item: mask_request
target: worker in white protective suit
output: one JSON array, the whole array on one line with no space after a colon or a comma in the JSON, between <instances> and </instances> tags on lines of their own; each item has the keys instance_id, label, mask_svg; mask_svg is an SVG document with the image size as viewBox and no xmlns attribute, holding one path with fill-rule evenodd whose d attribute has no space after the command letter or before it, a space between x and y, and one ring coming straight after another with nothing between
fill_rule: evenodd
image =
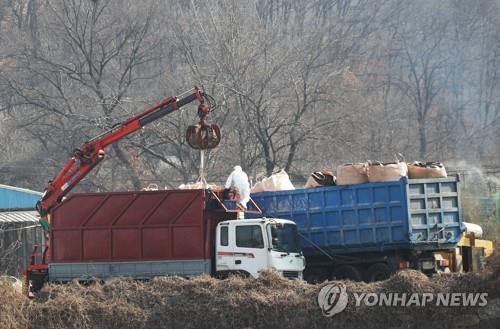
<instances>
[{"instance_id":1,"label":"worker in white protective suit","mask_svg":"<svg viewBox=\"0 0 500 329\"><path fill-rule=\"evenodd\" d=\"M232 188L240 195L239 206L245 210L247 209L247 204L250 199L250 186L247 174L242 170L241 166L235 166L234 169L229 176L227 180L225 185L225 189L228 190Z\"/></svg>"}]
</instances>

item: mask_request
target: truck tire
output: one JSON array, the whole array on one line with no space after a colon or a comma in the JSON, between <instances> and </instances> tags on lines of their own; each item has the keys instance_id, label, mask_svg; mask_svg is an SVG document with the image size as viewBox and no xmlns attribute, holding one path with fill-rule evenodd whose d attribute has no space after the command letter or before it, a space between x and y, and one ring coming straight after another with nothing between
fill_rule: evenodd
<instances>
[{"instance_id":1,"label":"truck tire","mask_svg":"<svg viewBox=\"0 0 500 329\"><path fill-rule=\"evenodd\" d=\"M40 291L47 281L47 274L43 272L42 273L36 272L30 272L28 275L28 283L31 283L31 292L36 293Z\"/></svg>"},{"instance_id":2,"label":"truck tire","mask_svg":"<svg viewBox=\"0 0 500 329\"><path fill-rule=\"evenodd\" d=\"M334 273L336 281L337 280L346 280L346 279L354 281L362 281L362 276L359 270L355 267L351 265L342 265L337 268Z\"/></svg>"},{"instance_id":3,"label":"truck tire","mask_svg":"<svg viewBox=\"0 0 500 329\"><path fill-rule=\"evenodd\" d=\"M391 276L393 272L389 266L385 263L375 263L369 267L366 273L366 280L367 282L371 282L382 281L387 279Z\"/></svg>"},{"instance_id":4,"label":"truck tire","mask_svg":"<svg viewBox=\"0 0 500 329\"><path fill-rule=\"evenodd\" d=\"M309 283L314 284L321 283L327 280L328 280L328 274L325 270L319 269L315 269L307 270L307 268L304 272L304 280L308 282Z\"/></svg>"},{"instance_id":5,"label":"truck tire","mask_svg":"<svg viewBox=\"0 0 500 329\"><path fill-rule=\"evenodd\" d=\"M246 278L251 277L251 274L245 271L232 270L228 270L226 271L217 271L214 276L219 279L223 279L221 280L227 279L232 276L238 276L236 277Z\"/></svg>"}]
</instances>

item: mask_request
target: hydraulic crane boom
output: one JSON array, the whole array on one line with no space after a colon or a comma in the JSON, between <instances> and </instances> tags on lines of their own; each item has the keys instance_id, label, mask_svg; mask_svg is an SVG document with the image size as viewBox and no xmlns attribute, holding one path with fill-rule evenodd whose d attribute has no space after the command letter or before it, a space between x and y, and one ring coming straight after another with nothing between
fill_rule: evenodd
<instances>
[{"instance_id":1,"label":"hydraulic crane boom","mask_svg":"<svg viewBox=\"0 0 500 329\"><path fill-rule=\"evenodd\" d=\"M50 210L61 201L63 197L95 167L104 157L106 147L111 144L127 136L140 129L146 125L196 100L199 100L198 113L200 117L200 123L195 126L191 126L191 131L195 127L194 132L189 135L190 141L189 143L192 147L204 149L212 148L218 145L220 141L220 129L215 125L209 125L205 122L205 118L209 111L209 107L205 102L205 98L206 94L202 92L196 87L192 92L182 98L172 97L168 97L137 115L114 126L110 129L84 143L80 149L76 149L73 155L70 159L52 181L50 181L44 193L41 198L37 203L37 210L43 218L50 212Z\"/></svg>"}]
</instances>

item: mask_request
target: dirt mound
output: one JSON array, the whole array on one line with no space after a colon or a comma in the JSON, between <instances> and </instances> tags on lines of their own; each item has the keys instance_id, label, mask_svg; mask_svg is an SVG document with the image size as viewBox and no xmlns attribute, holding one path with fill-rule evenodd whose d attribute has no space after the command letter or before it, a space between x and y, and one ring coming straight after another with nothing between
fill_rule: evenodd
<instances>
[{"instance_id":1,"label":"dirt mound","mask_svg":"<svg viewBox=\"0 0 500 329\"><path fill-rule=\"evenodd\" d=\"M428 327L453 328L459 325L477 327L488 327L496 313L495 302L500 306L500 299L489 298L497 293L491 282L494 278L490 275L480 275L472 274L439 276L431 279L419 272L409 270L397 273L387 281L369 284L346 281L337 281L333 283L345 286L348 297L346 309L332 317L324 317L318 304L318 295L321 289L331 282L315 285L285 279L272 272L263 272L259 279L232 277L226 280L217 280L204 275L190 280L175 277L159 278L146 282L118 279L86 286L75 283L60 285L48 285L32 300L14 293L9 286L0 287L0 328L157 328L161 327L188 328L350 328L411 328ZM366 296L387 292L411 294L475 291L484 292L486 288L495 290L488 291L488 307L451 308L447 307L393 307L358 304L354 294Z\"/></svg>"}]
</instances>

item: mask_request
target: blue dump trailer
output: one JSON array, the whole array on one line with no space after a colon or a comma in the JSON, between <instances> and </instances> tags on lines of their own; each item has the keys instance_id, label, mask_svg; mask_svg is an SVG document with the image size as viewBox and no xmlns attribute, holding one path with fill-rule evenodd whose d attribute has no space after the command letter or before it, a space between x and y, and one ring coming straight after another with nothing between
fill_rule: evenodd
<instances>
[{"instance_id":1,"label":"blue dump trailer","mask_svg":"<svg viewBox=\"0 0 500 329\"><path fill-rule=\"evenodd\" d=\"M265 217L292 219L297 225L301 239L301 246L307 262L305 276L308 281L315 282L327 279L350 279L358 281L364 280L368 282L385 279L399 269L408 268L418 269L426 273L447 272L451 270L456 245L460 241L465 228L460 205L459 176L446 178L420 179L408 179L404 177L397 181L325 187L284 191L255 193L250 196L262 210Z\"/></svg>"}]
</instances>

